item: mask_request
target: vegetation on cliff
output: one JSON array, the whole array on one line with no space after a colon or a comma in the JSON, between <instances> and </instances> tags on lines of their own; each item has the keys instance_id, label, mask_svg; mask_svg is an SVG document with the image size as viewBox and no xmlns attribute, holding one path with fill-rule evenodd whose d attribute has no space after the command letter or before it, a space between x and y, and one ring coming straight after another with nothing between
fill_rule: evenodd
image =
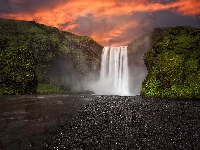
<instances>
[{"instance_id":1,"label":"vegetation on cliff","mask_svg":"<svg viewBox=\"0 0 200 150\"><path fill-rule=\"evenodd\" d=\"M0 57L0 68L1 72L0 85L0 94L14 94L31 93L35 92L38 84L36 75L35 70L35 63L33 53L26 47L7 47L8 43L4 40L0 39L0 46L1 50Z\"/></svg>"},{"instance_id":2,"label":"vegetation on cliff","mask_svg":"<svg viewBox=\"0 0 200 150\"><path fill-rule=\"evenodd\" d=\"M141 95L149 97L186 98L200 98L200 37L200 29L189 27L183 27L177 26L179 27L161 28L157 28L152 34L152 49L145 54L144 60L148 70L148 75L143 83L141 91Z\"/></svg>"},{"instance_id":3,"label":"vegetation on cliff","mask_svg":"<svg viewBox=\"0 0 200 150\"><path fill-rule=\"evenodd\" d=\"M0 19L0 41L7 43L2 46L0 53L2 62L5 67L12 70L12 74L16 74L20 73L22 77L19 79L22 84L26 83L34 77L34 84L37 79L38 83L45 86L50 85L57 87L62 91L66 91L73 90L72 86L73 86L72 80L78 82L84 77L88 75L89 73L98 71L100 67L101 52L103 47L96 42L90 38L85 36L78 36L68 32L61 31L54 27L44 26L46 25L39 24L33 21L20 21L12 20ZM6 82L3 78L9 74L9 71L7 70L1 65L1 84L6 84L6 87L12 83L3 83ZM18 85L17 87L9 92L8 93L12 94L23 93L27 91L14 91L18 89ZM26 64L28 68L19 70L13 66L18 66L18 68ZM0 94L4 94L4 85L1 89ZM32 73L32 78L30 79L25 76ZM36 83L30 91L35 91L35 87L37 87ZM30 54L30 56L26 56L26 52ZM17 51L22 52L18 55ZM9 82L15 82L13 81L9 79ZM12 64L13 61L16 64ZM26 72L29 70L31 72ZM33 72L35 72L34 76Z\"/></svg>"}]
</instances>

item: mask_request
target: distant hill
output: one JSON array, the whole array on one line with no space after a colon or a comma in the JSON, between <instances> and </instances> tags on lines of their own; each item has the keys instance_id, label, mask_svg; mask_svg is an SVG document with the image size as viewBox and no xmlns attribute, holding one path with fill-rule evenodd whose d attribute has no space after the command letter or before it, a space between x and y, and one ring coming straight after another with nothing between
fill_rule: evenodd
<instances>
[{"instance_id":1,"label":"distant hill","mask_svg":"<svg viewBox=\"0 0 200 150\"><path fill-rule=\"evenodd\" d=\"M39 24L33 21L20 21L4 19L0 19L0 56L1 60L0 71L0 84L2 85L0 89L0 94L14 94L31 93L36 91L35 87L39 85L49 85L56 87L61 91L74 91L83 88L83 85L81 85L82 80L88 77L89 74L94 73L98 74L100 67L101 51L102 53L103 46L102 46L90 38L85 36L78 36L69 32L61 31L54 27L46 26L42 24ZM36 85L31 85L32 89L28 88L28 85L32 82ZM28 79L27 73L29 71L32 72ZM19 90L20 86L23 89ZM23 59L25 61L18 61ZM52 88L51 86L48 88Z\"/></svg>"}]
</instances>

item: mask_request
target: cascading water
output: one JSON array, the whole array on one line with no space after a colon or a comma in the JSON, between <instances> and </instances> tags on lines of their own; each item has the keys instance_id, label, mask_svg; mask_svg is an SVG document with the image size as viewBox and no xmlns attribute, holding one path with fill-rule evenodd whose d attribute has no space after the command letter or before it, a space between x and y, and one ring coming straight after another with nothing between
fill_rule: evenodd
<instances>
[{"instance_id":1,"label":"cascading water","mask_svg":"<svg viewBox=\"0 0 200 150\"><path fill-rule=\"evenodd\" d=\"M97 94L116 95L130 95L129 88L129 76L128 65L127 50L127 46L121 46L119 47L104 47L102 55L101 65L100 78L98 84L99 88L100 89L96 91Z\"/></svg>"}]
</instances>

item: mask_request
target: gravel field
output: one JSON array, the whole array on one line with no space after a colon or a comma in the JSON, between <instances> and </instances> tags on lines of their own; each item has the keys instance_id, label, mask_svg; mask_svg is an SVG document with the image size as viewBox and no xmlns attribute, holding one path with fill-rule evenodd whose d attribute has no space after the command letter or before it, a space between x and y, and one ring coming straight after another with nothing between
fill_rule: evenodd
<instances>
[{"instance_id":1,"label":"gravel field","mask_svg":"<svg viewBox=\"0 0 200 150\"><path fill-rule=\"evenodd\" d=\"M39 149L73 149L77 150L81 149L94 150L92 149L107 150L128 149L132 150L139 149L157 149L161 150L172 149L191 149L200 150L200 100L196 99L186 99L182 100L172 99L146 99L139 96L130 97L110 96L93 96L91 101L87 104L85 108L80 110L77 116L73 118L70 124L64 117L62 121L58 121L58 126L61 126L63 130L57 132L57 134L42 143Z\"/></svg>"}]
</instances>

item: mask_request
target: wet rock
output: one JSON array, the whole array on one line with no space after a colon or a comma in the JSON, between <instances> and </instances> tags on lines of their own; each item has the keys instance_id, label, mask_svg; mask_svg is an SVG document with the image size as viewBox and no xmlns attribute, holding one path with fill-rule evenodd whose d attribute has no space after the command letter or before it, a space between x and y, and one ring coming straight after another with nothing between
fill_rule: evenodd
<instances>
[{"instance_id":1,"label":"wet rock","mask_svg":"<svg viewBox=\"0 0 200 150\"><path fill-rule=\"evenodd\" d=\"M200 110L200 101L194 100L184 100L180 101L159 99L144 99L140 96L132 97L108 96L97 96L92 98L92 100L84 109L80 110L77 116L73 118L72 122L65 126L65 131L60 132L48 141L45 141L40 149L113 149L200 149L200 115L199 117Z\"/></svg>"}]
</instances>

